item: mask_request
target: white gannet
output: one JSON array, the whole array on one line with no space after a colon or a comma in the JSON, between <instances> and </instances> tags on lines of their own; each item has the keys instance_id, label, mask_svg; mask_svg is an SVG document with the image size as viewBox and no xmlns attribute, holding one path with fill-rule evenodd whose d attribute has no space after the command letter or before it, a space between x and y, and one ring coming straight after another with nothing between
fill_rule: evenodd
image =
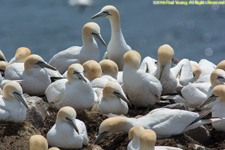
<instances>
[{"instance_id":1,"label":"white gannet","mask_svg":"<svg viewBox=\"0 0 225 150\"><path fill-rule=\"evenodd\" d=\"M85 124L81 120L77 119L76 118L77 115L75 110L71 107L67 106L62 108L58 111L57 116L56 122L52 128L48 131L47 136L47 140L50 146L55 146L57 147L69 149L74 148L81 148L84 146L82 145L87 145L89 141Z\"/></svg>"},{"instance_id":2,"label":"white gannet","mask_svg":"<svg viewBox=\"0 0 225 150\"><path fill-rule=\"evenodd\" d=\"M57 70L55 68L49 65L38 55L37 55L34 54L27 57L24 63L14 63L7 67L5 71L5 78L11 80L23 80L23 82L21 82L21 85L23 89L23 92L28 94L37 96L44 95L44 93L46 89L51 82L50 78L47 72L44 68L48 68L53 70Z\"/></svg>"},{"instance_id":3,"label":"white gannet","mask_svg":"<svg viewBox=\"0 0 225 150\"><path fill-rule=\"evenodd\" d=\"M98 107L99 111L106 114L107 113L120 114L124 114L124 115L128 113L128 105L132 106L131 105L130 103L119 84L115 82L109 82L104 86L103 91L103 96L101 100L98 105Z\"/></svg>"},{"instance_id":4,"label":"white gannet","mask_svg":"<svg viewBox=\"0 0 225 150\"><path fill-rule=\"evenodd\" d=\"M98 63L100 64L102 71L102 75L109 75L116 79L117 80L118 71L118 67L116 63L113 61L108 59L104 59Z\"/></svg>"},{"instance_id":5,"label":"white gannet","mask_svg":"<svg viewBox=\"0 0 225 150\"><path fill-rule=\"evenodd\" d=\"M158 138L165 138L180 134L182 133L198 127L201 125L205 124L222 120L223 118L200 119L203 118L197 113L184 110L174 109L163 108L159 108L151 111L146 115L142 117L138 118L134 118L120 117L122 116L109 118L103 121L100 125L97 140L96 138L95 144L97 144L101 139L107 135L112 134L116 132L124 132L128 133L131 128L138 125L142 126L146 129L151 129L155 131L157 135Z\"/></svg>"},{"instance_id":6,"label":"white gannet","mask_svg":"<svg viewBox=\"0 0 225 150\"><path fill-rule=\"evenodd\" d=\"M145 130L142 126L136 126L132 127L129 131L128 136L129 140L132 140L128 143L127 150L138 150L140 144L139 140L140 142L139 138L140 134Z\"/></svg>"},{"instance_id":7,"label":"white gannet","mask_svg":"<svg viewBox=\"0 0 225 150\"><path fill-rule=\"evenodd\" d=\"M80 46L74 46L70 47L67 49L60 52L53 56L49 62L49 64L53 66L62 74L67 70L70 65L74 63L78 63L82 64L87 61L90 60L94 60L99 61L100 57L100 54L99 54L97 42L95 41L94 37L98 39L105 45L106 45L104 41L101 36L100 32L100 28L97 23L92 22L88 22L90 23L86 23L83 27L82 34L83 46L79 47Z\"/></svg>"},{"instance_id":8,"label":"white gannet","mask_svg":"<svg viewBox=\"0 0 225 150\"><path fill-rule=\"evenodd\" d=\"M3 88L3 95L0 96L0 119L1 121L10 122L22 122L24 121L26 117L26 113L28 106L26 102L26 100L23 95L23 91L19 83L13 81L5 84L5 85Z\"/></svg>"},{"instance_id":9,"label":"white gannet","mask_svg":"<svg viewBox=\"0 0 225 150\"><path fill-rule=\"evenodd\" d=\"M6 58L5 58L4 54L0 49L0 61L6 61L7 62Z\"/></svg>"},{"instance_id":10,"label":"white gannet","mask_svg":"<svg viewBox=\"0 0 225 150\"><path fill-rule=\"evenodd\" d=\"M124 63L125 61L123 72L123 88L125 93L128 97L128 98L131 102L132 103L137 106L148 107L146 106L152 105L159 99L162 91L162 87L160 81L155 77L139 68L141 60L141 55L136 51L132 50L124 54Z\"/></svg>"},{"instance_id":11,"label":"white gannet","mask_svg":"<svg viewBox=\"0 0 225 150\"><path fill-rule=\"evenodd\" d=\"M218 85L214 87L211 93L211 94L206 101L205 101L201 104L200 108L210 103L212 104L212 117L225 117L225 108L224 110L225 106L225 85ZM213 123L212 124L213 126L216 130L225 131L225 121L223 120Z\"/></svg>"},{"instance_id":12,"label":"white gannet","mask_svg":"<svg viewBox=\"0 0 225 150\"><path fill-rule=\"evenodd\" d=\"M15 63L24 63L26 58L31 55L31 52L29 48L25 47L21 47L19 48L18 48L16 52L14 57L9 61L10 64Z\"/></svg>"},{"instance_id":13,"label":"white gannet","mask_svg":"<svg viewBox=\"0 0 225 150\"><path fill-rule=\"evenodd\" d=\"M48 150L48 143L46 139L46 138L41 135L34 135L30 137L29 142L29 150Z\"/></svg>"},{"instance_id":14,"label":"white gannet","mask_svg":"<svg viewBox=\"0 0 225 150\"><path fill-rule=\"evenodd\" d=\"M120 25L120 16L118 11L114 6L108 5L104 7L103 7L101 11L93 16L92 19L102 17L106 17L109 19L111 26L111 38L109 43L107 47L107 51L104 55L104 58L110 59L117 63L118 67L120 71L123 69L124 62L123 61L123 56L127 51L131 50L130 46L128 45L127 44L122 33Z\"/></svg>"},{"instance_id":15,"label":"white gannet","mask_svg":"<svg viewBox=\"0 0 225 150\"><path fill-rule=\"evenodd\" d=\"M63 107L64 106L70 106L76 109L84 109L92 107L94 103L95 99L95 94L88 80L84 77L83 73L83 69L82 65L78 64L73 64L69 66L67 73L67 79L61 79L54 82L49 85L46 90L45 94L49 103L54 103L54 106L59 109Z\"/></svg>"}]
</instances>

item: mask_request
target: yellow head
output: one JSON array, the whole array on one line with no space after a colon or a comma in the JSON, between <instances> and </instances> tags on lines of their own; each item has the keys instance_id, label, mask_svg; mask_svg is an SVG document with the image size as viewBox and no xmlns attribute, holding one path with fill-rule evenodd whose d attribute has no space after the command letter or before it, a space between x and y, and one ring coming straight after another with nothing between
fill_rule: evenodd
<instances>
[{"instance_id":1,"label":"yellow head","mask_svg":"<svg viewBox=\"0 0 225 150\"><path fill-rule=\"evenodd\" d=\"M125 53L123 58L125 63L126 64L134 68L138 69L140 65L141 60L141 56L137 51L133 50L132 50L130 51L129 51Z\"/></svg>"},{"instance_id":2,"label":"yellow head","mask_svg":"<svg viewBox=\"0 0 225 150\"><path fill-rule=\"evenodd\" d=\"M84 74L89 80L93 80L93 79L101 77L102 73L102 71L101 67L98 62L97 62L94 60L88 60L90 61L86 61L83 65L84 70L85 74Z\"/></svg>"},{"instance_id":3,"label":"yellow head","mask_svg":"<svg viewBox=\"0 0 225 150\"><path fill-rule=\"evenodd\" d=\"M24 63L26 58L31 55L31 52L29 48L23 47L19 47L21 48L18 48L15 55L15 59L14 62L20 63Z\"/></svg>"},{"instance_id":4,"label":"yellow head","mask_svg":"<svg viewBox=\"0 0 225 150\"><path fill-rule=\"evenodd\" d=\"M218 97L220 97L220 100L225 101L225 85L218 85L214 87L212 91L212 95L213 94Z\"/></svg>"},{"instance_id":5,"label":"yellow head","mask_svg":"<svg viewBox=\"0 0 225 150\"><path fill-rule=\"evenodd\" d=\"M225 71L225 60L221 61L217 66L216 69L221 69Z\"/></svg>"},{"instance_id":6,"label":"yellow head","mask_svg":"<svg viewBox=\"0 0 225 150\"><path fill-rule=\"evenodd\" d=\"M145 129L141 126L135 126L131 128L128 134L129 141L130 140L134 138L132 137L139 137L139 136Z\"/></svg>"},{"instance_id":7,"label":"yellow head","mask_svg":"<svg viewBox=\"0 0 225 150\"><path fill-rule=\"evenodd\" d=\"M19 83L15 82L16 81L13 81L6 83L3 88L3 98L9 100L15 98L14 94L12 93L17 92L19 94L23 95L23 91L22 88Z\"/></svg>"},{"instance_id":8,"label":"yellow head","mask_svg":"<svg viewBox=\"0 0 225 150\"><path fill-rule=\"evenodd\" d=\"M210 79L212 87L214 87L218 85L223 84L225 83L225 71L221 69L216 69L211 73L210 78Z\"/></svg>"},{"instance_id":9,"label":"yellow head","mask_svg":"<svg viewBox=\"0 0 225 150\"><path fill-rule=\"evenodd\" d=\"M201 73L201 69L196 65L192 65L192 70L194 77L192 80L192 82L195 82L199 77Z\"/></svg>"},{"instance_id":10,"label":"yellow head","mask_svg":"<svg viewBox=\"0 0 225 150\"><path fill-rule=\"evenodd\" d=\"M143 131L140 135L140 149L143 150L154 150L155 142L156 144L156 134L153 130L147 129Z\"/></svg>"},{"instance_id":11,"label":"yellow head","mask_svg":"<svg viewBox=\"0 0 225 150\"><path fill-rule=\"evenodd\" d=\"M87 82L83 75L83 72L84 70L82 65L78 63L76 63L71 65L70 65L67 71L67 77L68 81L70 84L74 81L78 79L80 79L84 81L85 82Z\"/></svg>"},{"instance_id":12,"label":"yellow head","mask_svg":"<svg viewBox=\"0 0 225 150\"><path fill-rule=\"evenodd\" d=\"M158 59L161 65L165 65L169 63L171 60L174 54L174 50L173 49L170 45L166 44L163 45L158 48Z\"/></svg>"},{"instance_id":13,"label":"yellow head","mask_svg":"<svg viewBox=\"0 0 225 150\"><path fill-rule=\"evenodd\" d=\"M101 66L102 72L103 73L107 75L109 75L116 79L117 79L118 70L118 66L117 65L114 61L107 59L103 59L103 60L99 62L100 66Z\"/></svg>"},{"instance_id":14,"label":"yellow head","mask_svg":"<svg viewBox=\"0 0 225 150\"><path fill-rule=\"evenodd\" d=\"M34 135L30 137L29 142L29 149L32 150L48 150L48 144L46 138L41 135Z\"/></svg>"}]
</instances>

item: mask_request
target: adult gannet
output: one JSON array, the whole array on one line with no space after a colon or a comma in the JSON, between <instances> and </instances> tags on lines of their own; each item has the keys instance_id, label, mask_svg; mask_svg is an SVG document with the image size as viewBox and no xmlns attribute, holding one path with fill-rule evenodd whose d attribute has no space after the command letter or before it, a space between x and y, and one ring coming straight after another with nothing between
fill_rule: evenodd
<instances>
[{"instance_id":1,"label":"adult gannet","mask_svg":"<svg viewBox=\"0 0 225 150\"><path fill-rule=\"evenodd\" d=\"M152 75L146 72L139 68L141 60L141 55L136 51L132 50L124 54L124 63L125 61L123 72L123 83L124 83L123 87L124 91L128 97L131 102L132 103L137 106L141 106L146 107L150 105L152 105L158 100L160 96L162 91L162 87L161 84L157 78L156 78Z\"/></svg>"},{"instance_id":2,"label":"adult gannet","mask_svg":"<svg viewBox=\"0 0 225 150\"><path fill-rule=\"evenodd\" d=\"M0 49L0 61L6 61L7 62L6 58L5 58L4 54Z\"/></svg>"},{"instance_id":3,"label":"adult gannet","mask_svg":"<svg viewBox=\"0 0 225 150\"><path fill-rule=\"evenodd\" d=\"M29 142L29 150L48 150L48 143L46 139L46 138L41 135L34 135L30 137Z\"/></svg>"},{"instance_id":4,"label":"adult gannet","mask_svg":"<svg viewBox=\"0 0 225 150\"><path fill-rule=\"evenodd\" d=\"M125 114L124 115L128 113L128 105L132 106L131 105L130 103L119 84L115 82L109 82L104 86L103 91L103 96L99 104L98 103L98 108L100 112L105 113L121 114Z\"/></svg>"},{"instance_id":5,"label":"adult gannet","mask_svg":"<svg viewBox=\"0 0 225 150\"><path fill-rule=\"evenodd\" d=\"M28 107L26 100L23 95L23 91L19 83L13 81L5 84L5 85L3 88L3 95L0 96L0 119L1 121L10 122L22 122L25 120L26 116L26 111Z\"/></svg>"},{"instance_id":6,"label":"adult gannet","mask_svg":"<svg viewBox=\"0 0 225 150\"><path fill-rule=\"evenodd\" d=\"M127 148L127 150L138 150L140 143L139 137L141 133L145 130L142 126L136 126L132 127L129 131L128 136L129 140L131 140L128 145Z\"/></svg>"},{"instance_id":7,"label":"adult gannet","mask_svg":"<svg viewBox=\"0 0 225 150\"><path fill-rule=\"evenodd\" d=\"M9 61L10 64L15 63L24 63L26 58L31 55L31 52L29 48L25 47L21 47L19 48L18 48L16 52L14 57Z\"/></svg>"},{"instance_id":8,"label":"adult gannet","mask_svg":"<svg viewBox=\"0 0 225 150\"><path fill-rule=\"evenodd\" d=\"M122 70L123 68L124 63L123 60L123 56L127 51L131 50L130 46L128 45L127 44L122 33L120 25L120 16L118 11L114 6L108 5L104 7L103 7L101 11L93 16L92 19L98 18L101 17L106 17L109 19L111 26L111 38L109 43L107 47L107 51L104 55L104 58L110 59L117 63L119 70Z\"/></svg>"},{"instance_id":9,"label":"adult gannet","mask_svg":"<svg viewBox=\"0 0 225 150\"><path fill-rule=\"evenodd\" d=\"M95 37L101 41L104 45L106 45L104 41L101 36L100 32L100 28L97 23L92 22L88 22L90 23L86 23L83 27L82 34L83 46L79 47L80 46L72 46L65 50L60 52L53 56L49 62L49 64L57 68L58 71L62 74L67 70L70 65L74 63L78 63L82 64L87 61L90 60L94 60L99 61L100 57L99 51L98 50L98 46L94 38Z\"/></svg>"},{"instance_id":10,"label":"adult gannet","mask_svg":"<svg viewBox=\"0 0 225 150\"><path fill-rule=\"evenodd\" d=\"M83 121L76 119L77 113L76 115L76 111L71 107L67 106L62 108L58 111L57 116L56 122L52 128L48 131L47 136L47 140L49 144L49 145L58 147L63 148L71 149L72 148L81 148L84 146L82 145L87 145L89 140L87 133L86 127Z\"/></svg>"},{"instance_id":11,"label":"adult gannet","mask_svg":"<svg viewBox=\"0 0 225 150\"><path fill-rule=\"evenodd\" d=\"M27 57L24 63L14 63L7 67L5 71L5 78L11 80L23 80L23 82L21 82L21 85L23 89L23 93L24 92L30 95L41 96L39 95L44 95L44 93L47 87L51 82L50 78L47 72L44 68L48 68L52 70L56 70L55 68L49 65L38 55L37 55L34 54Z\"/></svg>"},{"instance_id":12,"label":"adult gannet","mask_svg":"<svg viewBox=\"0 0 225 150\"><path fill-rule=\"evenodd\" d=\"M83 69L82 65L78 64L73 64L69 66L67 73L67 79L61 79L54 82L49 85L46 90L45 94L49 103L54 103L54 106L59 109L65 106L70 106L76 109L84 109L92 107L94 103L96 97L91 85L88 80L84 77L83 73Z\"/></svg>"},{"instance_id":13,"label":"adult gannet","mask_svg":"<svg viewBox=\"0 0 225 150\"><path fill-rule=\"evenodd\" d=\"M107 135L117 132L124 132L128 133L131 128L138 125L142 126L146 129L151 129L155 131L159 139L160 138L165 138L170 137L174 135L177 135L195 128L201 125L213 122L222 120L222 118L200 119L199 121L199 118L201 118L198 113L188 111L184 110L174 109L163 108L159 108L151 111L146 115L142 117L138 118L134 118L120 117L122 116L109 118L103 121L100 125L99 129L98 136L95 142L97 144L101 139Z\"/></svg>"}]
</instances>

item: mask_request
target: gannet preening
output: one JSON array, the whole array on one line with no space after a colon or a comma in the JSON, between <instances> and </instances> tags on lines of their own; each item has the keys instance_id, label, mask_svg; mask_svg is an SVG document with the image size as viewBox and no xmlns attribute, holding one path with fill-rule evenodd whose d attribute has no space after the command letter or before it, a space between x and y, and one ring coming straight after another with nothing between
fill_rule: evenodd
<instances>
[{"instance_id":1,"label":"gannet preening","mask_svg":"<svg viewBox=\"0 0 225 150\"><path fill-rule=\"evenodd\" d=\"M180 134L182 133L198 127L201 125L218 121L222 120L223 118L200 119L198 118L203 118L197 113L184 110L174 109L163 108L159 108L151 111L146 115L142 117L138 118L134 118L120 117L122 116L109 118L103 121L100 125L99 129L98 136L95 142L97 144L101 139L107 135L118 132L124 132L128 133L131 128L138 125L142 126L146 129L151 129L155 131L157 135L158 138L165 138Z\"/></svg>"},{"instance_id":2,"label":"gannet preening","mask_svg":"<svg viewBox=\"0 0 225 150\"><path fill-rule=\"evenodd\" d=\"M21 85L23 89L23 92L28 94L37 96L44 95L44 93L46 89L51 82L50 78L47 72L44 68L47 68L52 70L56 70L56 69L48 64L38 55L37 55L34 54L27 57L24 63L14 63L7 67L5 71L5 78L11 80L23 80L23 82L21 82Z\"/></svg>"},{"instance_id":3,"label":"gannet preening","mask_svg":"<svg viewBox=\"0 0 225 150\"><path fill-rule=\"evenodd\" d=\"M128 145L127 148L127 150L138 150L139 148L140 143L139 140L140 142L139 138L140 134L145 130L142 126L136 126L132 127L129 131L128 136L129 140L131 140Z\"/></svg>"},{"instance_id":4,"label":"gannet preening","mask_svg":"<svg viewBox=\"0 0 225 150\"><path fill-rule=\"evenodd\" d=\"M3 95L0 96L0 120L6 122L22 122L24 121L26 117L26 113L28 106L26 102L26 100L23 95L23 91L19 83L13 81L5 84L5 85L3 88Z\"/></svg>"},{"instance_id":5,"label":"gannet preening","mask_svg":"<svg viewBox=\"0 0 225 150\"><path fill-rule=\"evenodd\" d=\"M88 79L84 77L83 73L83 69L82 65L78 64L73 64L69 66L67 73L67 79L61 79L54 82L50 84L46 90L45 94L49 103L53 103L54 106L59 109L65 106L70 106L76 109L86 109L92 107L94 103L96 97L94 92Z\"/></svg>"},{"instance_id":6,"label":"gannet preening","mask_svg":"<svg viewBox=\"0 0 225 150\"><path fill-rule=\"evenodd\" d=\"M0 49L0 61L6 61L7 63L7 61L2 51Z\"/></svg>"},{"instance_id":7,"label":"gannet preening","mask_svg":"<svg viewBox=\"0 0 225 150\"><path fill-rule=\"evenodd\" d=\"M108 59L104 59L98 63L100 64L102 70L102 74L105 75L109 75L116 79L117 80L118 71L118 67L116 63L113 61Z\"/></svg>"},{"instance_id":8,"label":"gannet preening","mask_svg":"<svg viewBox=\"0 0 225 150\"><path fill-rule=\"evenodd\" d=\"M14 57L9 61L10 64L15 63L24 63L26 58L31 55L31 52L29 48L25 47L21 47L19 48L18 48L16 52Z\"/></svg>"},{"instance_id":9,"label":"gannet preening","mask_svg":"<svg viewBox=\"0 0 225 150\"><path fill-rule=\"evenodd\" d=\"M99 111L106 114L107 113L120 114L124 114L124 115L128 113L128 105L131 106L130 102L129 101L123 91L119 84L115 82L109 82L104 86L103 91L103 96L101 100L98 105Z\"/></svg>"},{"instance_id":10,"label":"gannet preening","mask_svg":"<svg viewBox=\"0 0 225 150\"><path fill-rule=\"evenodd\" d=\"M67 70L70 65L74 63L78 63L82 64L87 61L90 60L92 60L99 61L100 57L100 54L99 54L97 42L95 41L94 37L98 39L105 45L106 45L105 42L101 36L100 32L100 28L97 23L92 22L88 22L90 23L86 23L83 27L82 34L83 46L79 47L80 46L74 46L70 47L67 49L60 52L53 56L49 62L49 64L53 66L62 74Z\"/></svg>"},{"instance_id":11,"label":"gannet preening","mask_svg":"<svg viewBox=\"0 0 225 150\"><path fill-rule=\"evenodd\" d=\"M0 61L0 74L4 77L6 66L7 68L10 64L8 62L4 61Z\"/></svg>"},{"instance_id":12,"label":"gannet preening","mask_svg":"<svg viewBox=\"0 0 225 150\"><path fill-rule=\"evenodd\" d=\"M124 83L123 87L124 91L128 97L131 102L132 103L137 106L148 107L146 106L152 105L159 99L162 91L162 87L160 81L155 77L139 68L141 60L141 55L136 51L132 50L124 54L124 63L125 61L123 72L123 83Z\"/></svg>"},{"instance_id":13,"label":"gannet preening","mask_svg":"<svg viewBox=\"0 0 225 150\"><path fill-rule=\"evenodd\" d=\"M29 142L29 150L48 150L48 143L46 139L46 138L41 135L34 135L30 137Z\"/></svg>"},{"instance_id":14,"label":"gannet preening","mask_svg":"<svg viewBox=\"0 0 225 150\"><path fill-rule=\"evenodd\" d=\"M118 11L114 6L108 5L104 7L103 7L101 11L93 16L92 19L103 17L107 17L109 19L111 26L111 38L109 43L107 47L107 51L104 55L104 58L110 59L117 63L119 70L122 70L123 68L124 63L123 60L123 56L127 51L131 50L131 49L129 45L128 46L123 36L120 25L120 16Z\"/></svg>"},{"instance_id":15,"label":"gannet preening","mask_svg":"<svg viewBox=\"0 0 225 150\"><path fill-rule=\"evenodd\" d=\"M76 111L71 107L67 106L62 108L58 111L57 116L56 122L52 128L48 131L47 136L47 140L50 146L55 146L57 147L70 149L73 148L81 148L84 146L82 145L87 145L89 140L87 133L86 127L83 121L76 119L77 113L76 115Z\"/></svg>"}]
</instances>

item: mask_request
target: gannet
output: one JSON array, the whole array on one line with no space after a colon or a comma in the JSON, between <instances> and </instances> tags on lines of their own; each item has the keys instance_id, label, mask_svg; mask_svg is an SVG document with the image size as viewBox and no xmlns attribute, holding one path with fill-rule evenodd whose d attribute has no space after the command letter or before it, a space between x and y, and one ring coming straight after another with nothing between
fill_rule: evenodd
<instances>
[{"instance_id":1,"label":"gannet","mask_svg":"<svg viewBox=\"0 0 225 150\"><path fill-rule=\"evenodd\" d=\"M110 59L117 63L118 67L120 71L123 69L124 62L123 61L123 56L127 51L131 50L130 46L128 45L127 44L122 33L120 25L120 16L118 11L114 6L108 5L104 7L103 7L101 11L93 16L92 19L98 18L101 17L106 17L109 19L111 26L111 38L109 43L107 47L107 51L104 55L104 58Z\"/></svg>"},{"instance_id":2,"label":"gannet","mask_svg":"<svg viewBox=\"0 0 225 150\"><path fill-rule=\"evenodd\" d=\"M34 135L30 137L29 142L29 150L48 150L48 143L46 139L46 138L41 135Z\"/></svg>"},{"instance_id":3,"label":"gannet","mask_svg":"<svg viewBox=\"0 0 225 150\"><path fill-rule=\"evenodd\" d=\"M103 91L103 96L99 104L98 105L99 111L106 114L107 113L120 114L124 114L124 115L128 113L128 105L132 106L131 105L129 101L123 91L119 84L115 82L109 82L104 86Z\"/></svg>"},{"instance_id":4,"label":"gannet","mask_svg":"<svg viewBox=\"0 0 225 150\"><path fill-rule=\"evenodd\" d=\"M74 63L78 63L82 64L87 61L90 60L94 60L99 61L100 57L99 51L98 50L98 46L94 38L94 37L98 39L105 45L106 45L104 41L101 36L100 32L100 28L97 23L92 22L88 22L90 23L86 23L83 27L82 34L83 46L79 47L80 46L74 46L70 47L67 49L60 52L53 56L49 62L49 64L53 66L62 74L67 70L70 65Z\"/></svg>"},{"instance_id":5,"label":"gannet","mask_svg":"<svg viewBox=\"0 0 225 150\"><path fill-rule=\"evenodd\" d=\"M5 84L5 85L3 88L3 95L0 96L0 120L6 122L22 122L24 121L26 117L26 113L28 106L26 102L26 100L23 95L23 91L19 83L13 81Z\"/></svg>"},{"instance_id":6,"label":"gannet","mask_svg":"<svg viewBox=\"0 0 225 150\"><path fill-rule=\"evenodd\" d=\"M0 49L0 61L6 61L7 62L6 58L5 58L4 54Z\"/></svg>"},{"instance_id":7,"label":"gannet","mask_svg":"<svg viewBox=\"0 0 225 150\"><path fill-rule=\"evenodd\" d=\"M24 63L26 58L31 55L31 52L29 48L25 47L21 47L19 48L18 48L16 52L14 57L9 61L10 64L15 63Z\"/></svg>"},{"instance_id":8,"label":"gannet","mask_svg":"<svg viewBox=\"0 0 225 150\"><path fill-rule=\"evenodd\" d=\"M123 87L124 91L128 97L131 102L132 103L137 106L148 107L146 106L152 105L158 100L160 96L162 91L162 87L161 84L157 78L139 68L141 60L141 55L136 51L132 50L124 54L124 63L125 61L123 72Z\"/></svg>"},{"instance_id":9,"label":"gannet","mask_svg":"<svg viewBox=\"0 0 225 150\"><path fill-rule=\"evenodd\" d=\"M48 131L47 136L47 140L50 146L55 146L57 147L70 149L73 148L81 148L84 146L82 145L87 145L89 140L87 133L86 127L83 121L76 119L77 113L76 115L76 111L71 107L67 106L65 107L63 107L58 111L57 116L56 122L52 128Z\"/></svg>"},{"instance_id":10,"label":"gannet","mask_svg":"<svg viewBox=\"0 0 225 150\"><path fill-rule=\"evenodd\" d=\"M21 82L21 85L23 89L23 92L28 94L37 96L44 95L44 93L47 87L51 82L50 78L47 72L44 68L48 68L52 70L56 70L55 68L49 65L38 55L33 54L33 55L28 56L24 63L14 63L7 67L5 71L5 78L11 80L23 80L23 82Z\"/></svg>"},{"instance_id":11,"label":"gannet","mask_svg":"<svg viewBox=\"0 0 225 150\"><path fill-rule=\"evenodd\" d=\"M139 118L135 118L121 117L122 116L109 118L103 121L100 125L97 140L96 138L95 144L97 144L101 139L107 135L112 134L118 132L124 132L128 133L131 128L138 125L142 126L146 129L151 129L155 131L157 135L158 138L165 138L170 137L174 135L177 135L190 130L196 128L201 125L213 122L222 120L222 118L200 119L199 121L199 118L201 118L198 113L188 111L184 110L175 109L161 108L157 108L159 109L154 109L144 116Z\"/></svg>"},{"instance_id":12,"label":"gannet","mask_svg":"<svg viewBox=\"0 0 225 150\"><path fill-rule=\"evenodd\" d=\"M73 64L69 66L67 73L67 79L61 79L54 82L49 85L46 90L45 94L49 103L54 103L54 106L59 109L64 106L70 106L76 109L84 109L92 107L94 103L96 97L94 92L87 78L84 77L83 73L83 69L82 65L78 64Z\"/></svg>"},{"instance_id":13,"label":"gannet","mask_svg":"<svg viewBox=\"0 0 225 150\"><path fill-rule=\"evenodd\" d=\"M129 143L127 147L127 150L138 150L140 144L139 140L140 142L139 138L140 134L145 130L142 126L136 126L132 127L129 131L128 136L129 140L131 140Z\"/></svg>"}]
</instances>

